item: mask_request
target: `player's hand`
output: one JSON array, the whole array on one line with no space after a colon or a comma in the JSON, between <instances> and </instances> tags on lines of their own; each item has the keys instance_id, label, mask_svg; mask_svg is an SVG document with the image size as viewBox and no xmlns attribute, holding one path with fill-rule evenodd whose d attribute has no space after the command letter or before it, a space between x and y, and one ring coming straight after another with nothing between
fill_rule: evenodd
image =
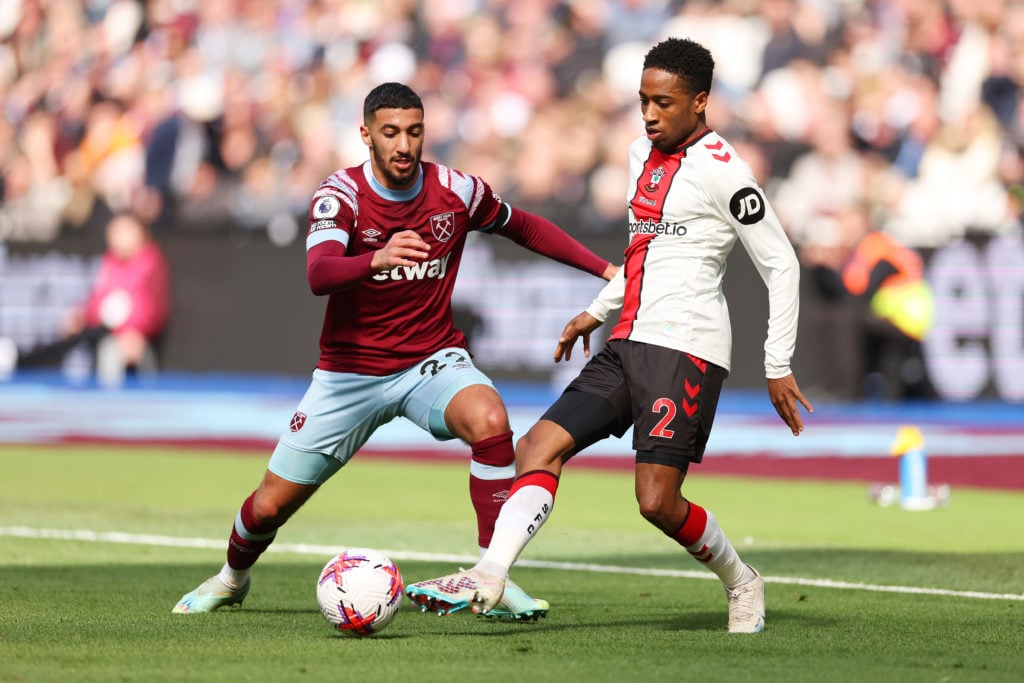
<instances>
[{"instance_id":1,"label":"player's hand","mask_svg":"<svg viewBox=\"0 0 1024 683\"><path fill-rule=\"evenodd\" d=\"M571 320L564 328L554 353L554 362L559 362L563 357L567 361L571 359L572 349L578 337L583 337L583 350L585 358L590 356L590 333L603 323L584 311Z\"/></svg>"},{"instance_id":2,"label":"player's hand","mask_svg":"<svg viewBox=\"0 0 1024 683\"><path fill-rule=\"evenodd\" d=\"M813 407L801 392L792 373L784 377L767 380L769 396L778 414L791 430L794 436L799 436L804 428L796 403L801 403L809 413L813 413Z\"/></svg>"},{"instance_id":3,"label":"player's hand","mask_svg":"<svg viewBox=\"0 0 1024 683\"><path fill-rule=\"evenodd\" d=\"M372 270L376 273L387 271L397 266L413 266L427 257L429 252L429 245L415 232L411 230L403 230L392 235L384 247L374 253L371 263Z\"/></svg>"}]
</instances>

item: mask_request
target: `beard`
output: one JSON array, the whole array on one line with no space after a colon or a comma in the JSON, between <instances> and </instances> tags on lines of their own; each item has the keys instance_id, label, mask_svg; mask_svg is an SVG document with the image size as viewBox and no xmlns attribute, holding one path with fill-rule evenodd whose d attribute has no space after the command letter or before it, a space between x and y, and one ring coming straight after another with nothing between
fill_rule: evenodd
<instances>
[{"instance_id":1,"label":"beard","mask_svg":"<svg viewBox=\"0 0 1024 683\"><path fill-rule=\"evenodd\" d=\"M389 160L384 158L375 147L371 147L371 152L373 156L375 166L390 184L402 189L407 189L414 181L418 172L420 160L418 156L408 156L412 163L408 171L402 174L398 174L393 171L388 162Z\"/></svg>"}]
</instances>

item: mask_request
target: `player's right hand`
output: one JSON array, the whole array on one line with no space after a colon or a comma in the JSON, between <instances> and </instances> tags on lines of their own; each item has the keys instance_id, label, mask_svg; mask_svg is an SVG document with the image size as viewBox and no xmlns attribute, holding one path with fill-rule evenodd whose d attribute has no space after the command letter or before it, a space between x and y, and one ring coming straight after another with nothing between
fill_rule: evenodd
<instances>
[{"instance_id":1,"label":"player's right hand","mask_svg":"<svg viewBox=\"0 0 1024 683\"><path fill-rule=\"evenodd\" d=\"M567 361L571 359L572 350L577 338L582 337L584 357L590 357L590 334L601 325L602 321L598 320L588 313L584 311L568 322L564 329L554 352L554 361L559 362L563 357Z\"/></svg>"},{"instance_id":2,"label":"player's right hand","mask_svg":"<svg viewBox=\"0 0 1024 683\"><path fill-rule=\"evenodd\" d=\"M429 253L429 244L425 241L415 232L411 230L404 230L393 234L384 247L375 252L371 262L371 268L375 273L389 270L397 266L412 266L426 258Z\"/></svg>"}]
</instances>

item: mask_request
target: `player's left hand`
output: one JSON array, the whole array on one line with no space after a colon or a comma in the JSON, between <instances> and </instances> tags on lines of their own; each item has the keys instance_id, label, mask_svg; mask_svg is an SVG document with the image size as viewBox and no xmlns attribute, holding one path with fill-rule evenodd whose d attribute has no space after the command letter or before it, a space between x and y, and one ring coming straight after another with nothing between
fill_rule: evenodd
<instances>
[{"instance_id":1,"label":"player's left hand","mask_svg":"<svg viewBox=\"0 0 1024 683\"><path fill-rule=\"evenodd\" d=\"M792 373L784 377L767 380L769 396L778 414L791 430L794 436L799 436L804 428L796 403L801 403L809 413L813 413L813 407L801 392Z\"/></svg>"},{"instance_id":2,"label":"player's left hand","mask_svg":"<svg viewBox=\"0 0 1024 683\"><path fill-rule=\"evenodd\" d=\"M609 263L606 268L602 275L602 278L609 282L618 273L621 268L621 266Z\"/></svg>"}]
</instances>

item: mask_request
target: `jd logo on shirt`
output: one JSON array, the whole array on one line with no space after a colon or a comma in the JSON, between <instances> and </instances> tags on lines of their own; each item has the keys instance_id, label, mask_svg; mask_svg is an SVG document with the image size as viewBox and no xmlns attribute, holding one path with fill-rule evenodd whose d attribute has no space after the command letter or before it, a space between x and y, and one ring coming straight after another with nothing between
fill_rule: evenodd
<instances>
[{"instance_id":1,"label":"jd logo on shirt","mask_svg":"<svg viewBox=\"0 0 1024 683\"><path fill-rule=\"evenodd\" d=\"M729 206L731 214L742 224L750 225L761 221L765 215L765 201L759 192L754 188L747 187L738 191L732 196Z\"/></svg>"}]
</instances>

